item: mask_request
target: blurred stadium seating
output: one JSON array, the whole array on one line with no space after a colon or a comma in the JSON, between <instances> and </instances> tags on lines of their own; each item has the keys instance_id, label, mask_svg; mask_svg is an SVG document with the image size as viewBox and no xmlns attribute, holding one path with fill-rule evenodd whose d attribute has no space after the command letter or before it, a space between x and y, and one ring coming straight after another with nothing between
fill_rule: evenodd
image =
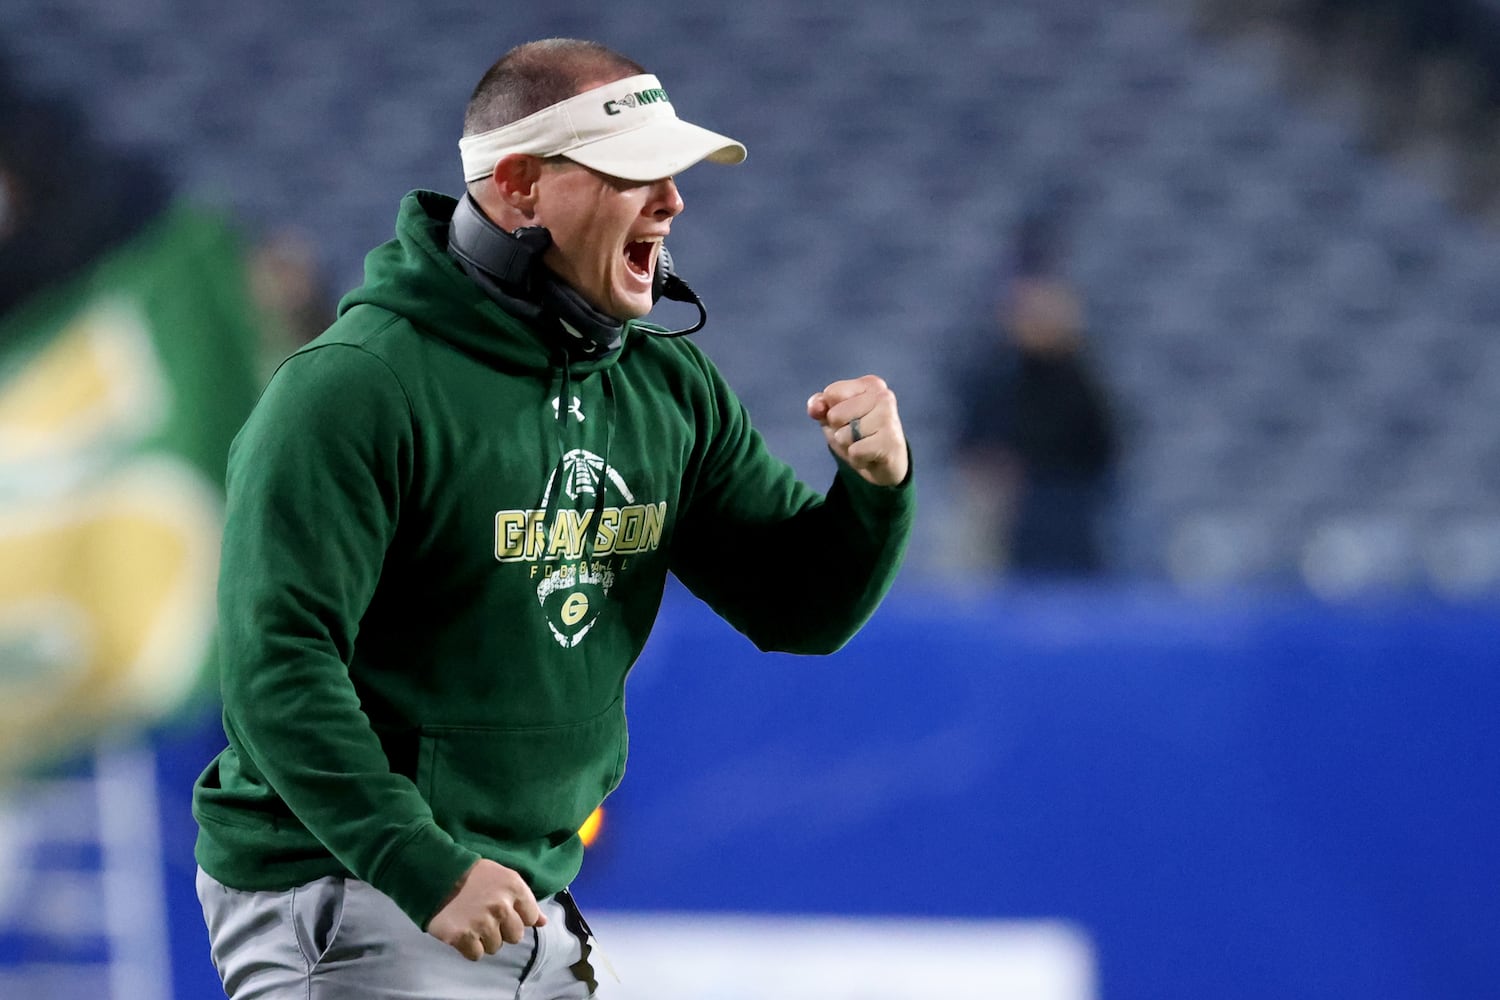
<instances>
[{"instance_id":1,"label":"blurred stadium seating","mask_svg":"<svg viewBox=\"0 0 1500 1000\"><path fill-rule=\"evenodd\" d=\"M1096 352L1121 404L1130 437L1113 557L1122 571L1208 584L1302 579L1347 590L1439 586L1466 593L1495 591L1500 553L1476 555L1466 573L1434 572L1457 529L1482 549L1500 522L1500 494L1491 474L1500 438L1488 415L1500 400L1496 232L1451 209L1430 177L1367 151L1346 105L1299 100L1279 87L1282 55L1272 40L1249 34L1234 42L1194 33L1188 4L1163 0L1008 0L1004 3L854 4L808 0L700 4L673 16L565 2L493 13L478 3L395 4L354 18L334 7L275 0L230 8L155 0L99 5L83 0L13 0L0 10L3 46L28 84L80 98L105 139L160 156L187 192L230 205L252 227L299 223L315 232L340 287L356 280L361 253L389 233L396 197L412 186L456 188L455 132L466 91L496 53L518 39L569 32L600 37L660 70L684 110L747 140L753 158L740 171L696 170L683 184L691 209L673 236L678 260L715 308L704 342L737 384L775 447L816 480L824 476L820 443L802 431L801 401L814 385L857 369L893 372L940 511L952 406L944 376L988 302L1004 237L1040 184L1063 178L1076 237L1072 270L1090 305ZM1333 535L1369 552L1347 560ZM940 558L918 554L916 565L940 571Z\"/></svg>"}]
</instances>

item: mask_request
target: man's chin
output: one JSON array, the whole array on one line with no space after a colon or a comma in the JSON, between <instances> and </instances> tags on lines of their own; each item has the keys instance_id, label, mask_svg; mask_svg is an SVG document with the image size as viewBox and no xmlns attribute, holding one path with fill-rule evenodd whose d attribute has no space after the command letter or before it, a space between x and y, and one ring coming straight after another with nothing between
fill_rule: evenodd
<instances>
[{"instance_id":1,"label":"man's chin","mask_svg":"<svg viewBox=\"0 0 1500 1000\"><path fill-rule=\"evenodd\" d=\"M654 304L649 295L644 296L632 296L618 298L606 312L623 322L635 319L639 319L649 314Z\"/></svg>"}]
</instances>

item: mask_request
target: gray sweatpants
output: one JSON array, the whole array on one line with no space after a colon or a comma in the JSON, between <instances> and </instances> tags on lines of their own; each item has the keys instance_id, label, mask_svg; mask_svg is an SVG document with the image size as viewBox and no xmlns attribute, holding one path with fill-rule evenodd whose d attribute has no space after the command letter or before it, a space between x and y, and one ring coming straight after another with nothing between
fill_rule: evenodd
<instances>
[{"instance_id":1,"label":"gray sweatpants","mask_svg":"<svg viewBox=\"0 0 1500 1000\"><path fill-rule=\"evenodd\" d=\"M606 997L594 968L592 936L567 892L538 901L548 923L542 928L528 928L522 943L504 945L497 954L474 963L417 927L391 900L365 882L338 877L324 878L284 892L247 892L226 887L199 869L196 887L208 927L212 958L230 1000L583 1000Z\"/></svg>"}]
</instances>

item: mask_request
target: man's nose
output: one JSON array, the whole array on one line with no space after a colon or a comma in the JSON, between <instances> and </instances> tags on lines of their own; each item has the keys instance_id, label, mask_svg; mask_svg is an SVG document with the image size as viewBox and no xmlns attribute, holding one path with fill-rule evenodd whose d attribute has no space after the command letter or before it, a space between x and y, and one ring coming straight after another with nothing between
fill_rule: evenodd
<instances>
[{"instance_id":1,"label":"man's nose","mask_svg":"<svg viewBox=\"0 0 1500 1000\"><path fill-rule=\"evenodd\" d=\"M685 204L675 183L674 178L668 177L656 182L651 205L651 213L656 219L664 220L672 218L684 211Z\"/></svg>"}]
</instances>

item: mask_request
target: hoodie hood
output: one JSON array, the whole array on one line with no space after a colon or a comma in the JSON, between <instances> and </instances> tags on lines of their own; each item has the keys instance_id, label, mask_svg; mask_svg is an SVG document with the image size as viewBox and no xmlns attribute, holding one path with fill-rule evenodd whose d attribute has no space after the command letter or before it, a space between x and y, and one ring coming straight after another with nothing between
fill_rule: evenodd
<instances>
[{"instance_id":1,"label":"hoodie hood","mask_svg":"<svg viewBox=\"0 0 1500 1000\"><path fill-rule=\"evenodd\" d=\"M412 191L401 200L394 238L366 255L364 283L344 296L337 309L340 316L359 305L372 305L401 316L426 335L440 339L498 369L513 371L552 371L563 363L562 333L546 318L529 319L508 313L459 268L447 251L448 230L457 199L431 191ZM612 367L623 352L623 348L598 358L570 358L567 363L579 375ZM649 324L627 323L624 338L627 345L638 325L650 330Z\"/></svg>"}]
</instances>

